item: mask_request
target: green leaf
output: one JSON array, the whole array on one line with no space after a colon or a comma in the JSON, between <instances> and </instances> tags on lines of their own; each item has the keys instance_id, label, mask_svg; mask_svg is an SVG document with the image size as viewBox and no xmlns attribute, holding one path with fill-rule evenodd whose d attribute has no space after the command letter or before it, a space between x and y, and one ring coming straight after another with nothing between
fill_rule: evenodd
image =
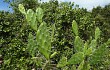
<instances>
[{"instance_id":1,"label":"green leaf","mask_svg":"<svg viewBox=\"0 0 110 70\"><path fill-rule=\"evenodd\" d=\"M62 67L66 66L67 62L67 58L66 57L62 57L59 62L58 61L57 67Z\"/></svg>"},{"instance_id":2,"label":"green leaf","mask_svg":"<svg viewBox=\"0 0 110 70\"><path fill-rule=\"evenodd\" d=\"M45 49L46 48L42 46L38 46L38 48L41 54L42 53L48 61L49 57L50 52L49 51Z\"/></svg>"},{"instance_id":3,"label":"green leaf","mask_svg":"<svg viewBox=\"0 0 110 70\"><path fill-rule=\"evenodd\" d=\"M4 62L4 64L9 66L11 62L11 59L6 59L8 60L4 60L3 64Z\"/></svg>"},{"instance_id":4,"label":"green leaf","mask_svg":"<svg viewBox=\"0 0 110 70\"><path fill-rule=\"evenodd\" d=\"M75 52L79 52L83 51L84 45L83 41L82 40L79 36L77 36L75 37L74 46Z\"/></svg>"},{"instance_id":5,"label":"green leaf","mask_svg":"<svg viewBox=\"0 0 110 70\"><path fill-rule=\"evenodd\" d=\"M45 22L42 22L39 27L37 31L36 37L37 43L39 46L38 48L41 53L48 59L49 59L50 52L51 48L51 42L49 30L48 30Z\"/></svg>"},{"instance_id":6,"label":"green leaf","mask_svg":"<svg viewBox=\"0 0 110 70\"><path fill-rule=\"evenodd\" d=\"M90 64L87 62L85 62L83 66L83 69L81 70L90 70Z\"/></svg>"},{"instance_id":7,"label":"green leaf","mask_svg":"<svg viewBox=\"0 0 110 70\"><path fill-rule=\"evenodd\" d=\"M55 53L51 54L50 58L53 58L57 53L58 52L53 52Z\"/></svg>"},{"instance_id":8,"label":"green leaf","mask_svg":"<svg viewBox=\"0 0 110 70\"><path fill-rule=\"evenodd\" d=\"M77 70L75 65L72 65L71 69L69 70Z\"/></svg>"},{"instance_id":9,"label":"green leaf","mask_svg":"<svg viewBox=\"0 0 110 70\"><path fill-rule=\"evenodd\" d=\"M76 70L82 70L83 69L84 61L85 60L83 60L78 67L78 69Z\"/></svg>"},{"instance_id":10,"label":"green leaf","mask_svg":"<svg viewBox=\"0 0 110 70\"><path fill-rule=\"evenodd\" d=\"M33 29L37 31L37 23L36 18L36 14L34 14L31 21L31 24L30 24Z\"/></svg>"},{"instance_id":11,"label":"green leaf","mask_svg":"<svg viewBox=\"0 0 110 70\"><path fill-rule=\"evenodd\" d=\"M34 41L34 37L30 32L28 39L27 49L31 55L32 56L34 57L35 55L36 50L38 47L35 40Z\"/></svg>"},{"instance_id":12,"label":"green leaf","mask_svg":"<svg viewBox=\"0 0 110 70\"><path fill-rule=\"evenodd\" d=\"M96 48L97 44L97 41L96 40L92 40L89 46L92 50L92 52L94 52Z\"/></svg>"},{"instance_id":13,"label":"green leaf","mask_svg":"<svg viewBox=\"0 0 110 70\"><path fill-rule=\"evenodd\" d=\"M72 25L72 29L75 35L78 36L78 26L75 20L73 20Z\"/></svg>"},{"instance_id":14,"label":"green leaf","mask_svg":"<svg viewBox=\"0 0 110 70\"><path fill-rule=\"evenodd\" d=\"M39 6L36 10L36 15L39 22L42 23L43 11Z\"/></svg>"},{"instance_id":15,"label":"green leaf","mask_svg":"<svg viewBox=\"0 0 110 70\"><path fill-rule=\"evenodd\" d=\"M85 42L83 50L84 53L86 53L88 47L88 43L86 42Z\"/></svg>"},{"instance_id":16,"label":"green leaf","mask_svg":"<svg viewBox=\"0 0 110 70\"><path fill-rule=\"evenodd\" d=\"M33 29L37 31L37 24L36 15L32 9L30 9L27 11L26 18L29 24Z\"/></svg>"},{"instance_id":17,"label":"green leaf","mask_svg":"<svg viewBox=\"0 0 110 70\"><path fill-rule=\"evenodd\" d=\"M21 4L20 3L18 7L20 12L24 14L26 14L24 6Z\"/></svg>"},{"instance_id":18,"label":"green leaf","mask_svg":"<svg viewBox=\"0 0 110 70\"><path fill-rule=\"evenodd\" d=\"M107 39L109 40L105 43L108 45L110 45L110 39Z\"/></svg>"},{"instance_id":19,"label":"green leaf","mask_svg":"<svg viewBox=\"0 0 110 70\"><path fill-rule=\"evenodd\" d=\"M68 64L78 64L82 62L84 58L84 54L82 52L78 52L78 53L73 54L71 58L68 60Z\"/></svg>"},{"instance_id":20,"label":"green leaf","mask_svg":"<svg viewBox=\"0 0 110 70\"><path fill-rule=\"evenodd\" d=\"M95 39L96 41L99 37L100 39L100 32L101 32L99 28L97 27L95 30Z\"/></svg>"},{"instance_id":21,"label":"green leaf","mask_svg":"<svg viewBox=\"0 0 110 70\"><path fill-rule=\"evenodd\" d=\"M104 58L105 58L107 53L108 53L108 51L106 47L106 45L102 45L96 50L95 51L90 58L89 64L90 63L91 64L95 64L105 61Z\"/></svg>"},{"instance_id":22,"label":"green leaf","mask_svg":"<svg viewBox=\"0 0 110 70\"><path fill-rule=\"evenodd\" d=\"M91 47L87 49L85 55L90 56L92 53L92 47Z\"/></svg>"},{"instance_id":23,"label":"green leaf","mask_svg":"<svg viewBox=\"0 0 110 70\"><path fill-rule=\"evenodd\" d=\"M30 22L32 21L33 15L35 15L32 9L30 9L27 11L26 18L28 22ZM32 23L30 23L30 24L31 24Z\"/></svg>"}]
</instances>

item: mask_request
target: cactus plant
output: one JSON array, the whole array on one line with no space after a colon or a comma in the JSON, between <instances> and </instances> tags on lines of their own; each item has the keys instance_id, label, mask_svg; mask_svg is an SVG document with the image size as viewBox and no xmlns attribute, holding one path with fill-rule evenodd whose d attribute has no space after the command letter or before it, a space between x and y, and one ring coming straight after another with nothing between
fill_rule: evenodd
<instances>
[{"instance_id":1,"label":"cactus plant","mask_svg":"<svg viewBox=\"0 0 110 70\"><path fill-rule=\"evenodd\" d=\"M74 65L78 64L79 66L76 68L79 70L90 70L91 67L90 66L94 64L101 63L99 62L104 61L105 54L107 53L107 47L106 47L108 42L104 43L105 44L98 45L98 40L96 39L100 39L100 32L101 32L99 28L97 27L96 26L95 33L95 38L92 40L84 41L80 38L78 32L79 34L78 30L78 26L75 20L73 20L72 25L72 29L75 36L74 44L74 48L75 54L72 55L70 59L68 59L67 63L65 65L59 61L58 66L61 67L63 66L64 67L67 65L72 65L70 64ZM92 41L90 43L87 41Z\"/></svg>"},{"instance_id":2,"label":"cactus plant","mask_svg":"<svg viewBox=\"0 0 110 70\"><path fill-rule=\"evenodd\" d=\"M46 64L43 64L45 65L41 68L44 69L45 69L47 63L49 63L50 58L54 57L57 53L58 52L54 52L52 55L50 54L51 50L51 44L54 33L54 28L56 27L52 27L52 35L50 35L49 29L47 27L46 22L45 22L42 20L43 16L43 11L39 6L36 10L36 11L35 13L32 9L28 9L26 13L25 10L25 9L21 3L19 6L19 10L22 11L20 12L24 14L28 23L31 27L34 31L35 29L36 37L34 36L30 33L28 38L28 42L27 49L31 55L32 57L36 57L36 55L35 55L37 50L38 48L38 50L46 59ZM38 24L38 23L40 23L39 27ZM53 26L55 26L54 24Z\"/></svg>"},{"instance_id":3,"label":"cactus plant","mask_svg":"<svg viewBox=\"0 0 110 70\"><path fill-rule=\"evenodd\" d=\"M57 67L61 67L61 68L63 67L67 69L69 68L65 66L67 65L71 65L76 66L75 69L77 68L79 70L87 70L91 69L91 66L95 64L99 63L104 60L105 54L108 53L104 51L107 51L107 46L109 42L109 40L103 44L98 44L98 39L100 39L100 32L101 32L99 28L97 27L96 26L95 32L94 39L85 41L86 40L82 40L79 35L78 25L76 21L74 20L73 19L72 25L72 29L75 37L74 44L74 48L75 54L72 55L70 59L67 59L67 57L62 57L57 65ZM50 33L47 27L46 22L45 22L42 20L43 16L43 10L41 8L37 8L35 13L32 9L27 10L27 13L25 10L23 6L23 5L20 4L19 6L19 10L25 15L27 20L29 24L36 33L36 37L31 34L29 34L29 37L28 44L27 48L29 52L32 56L33 57L35 56L35 52L37 48L38 50L46 59L47 60L43 67L44 70L46 66L50 61L48 61L58 53L56 52L55 52L52 54L50 54L51 50L51 44L54 33L54 27L52 30L52 35L50 35ZM38 24L38 23L40 23L39 27ZM52 26L55 27L55 26L56 25Z\"/></svg>"},{"instance_id":4,"label":"cactus plant","mask_svg":"<svg viewBox=\"0 0 110 70\"><path fill-rule=\"evenodd\" d=\"M50 55L49 57L51 48L51 42L50 35L45 22L43 21L42 20L43 14L43 10L41 8L37 8L35 13L32 9L27 10L27 11L26 13L25 10L25 9L22 4L19 4L19 10L22 11L20 12L24 14L24 11L25 13L26 19L31 27L32 27L32 29L36 31L36 41L37 45L33 45L36 44L34 42L33 36L30 34L29 33L28 47L30 45L30 50L32 51L31 49L33 48L34 49L34 48L32 46L36 46L43 55L48 59L49 59ZM37 25L38 21L40 23L39 28ZM31 45L30 44L30 43L33 44ZM33 50L34 52L35 50Z\"/></svg>"},{"instance_id":5,"label":"cactus plant","mask_svg":"<svg viewBox=\"0 0 110 70\"><path fill-rule=\"evenodd\" d=\"M38 29L36 34L36 38L38 46L39 51L48 59L49 59L50 55L49 57L51 48L51 42L50 35L47 29L46 24L45 22L42 22Z\"/></svg>"}]
</instances>

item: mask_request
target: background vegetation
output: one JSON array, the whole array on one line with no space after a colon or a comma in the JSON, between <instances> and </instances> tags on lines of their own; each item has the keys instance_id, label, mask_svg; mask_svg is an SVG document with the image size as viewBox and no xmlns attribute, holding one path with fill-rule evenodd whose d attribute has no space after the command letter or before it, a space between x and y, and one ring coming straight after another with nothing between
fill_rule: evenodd
<instances>
[{"instance_id":1,"label":"background vegetation","mask_svg":"<svg viewBox=\"0 0 110 70\"><path fill-rule=\"evenodd\" d=\"M51 54L55 52L57 52L57 54L52 58L50 58L50 63L48 63L44 69L45 70L73 70L74 68L78 68L79 64L72 65L72 64L68 65L64 65L62 64L66 64L61 62L62 60L65 61L71 58L72 55L76 53L74 41L76 36L75 35L73 32L72 28L72 24L73 20L75 20L78 26L79 34L79 36L84 43L88 42L89 44L95 37L95 30L98 26L100 30L100 38L97 39L97 46L95 47L101 47L99 46L106 43L107 49L101 50L102 52L104 51L105 53L100 55L100 50L98 55L97 53L96 55L100 57L98 58L94 58L93 60L97 59L99 62L94 61L93 64L89 65L91 66L90 69L95 70L109 70L110 68L110 43L108 39L110 38L110 4L106 5L105 7L101 7L99 6L95 8L92 9L92 11L87 11L87 9L81 8L78 7L78 6L71 2L62 2L60 3L56 0L51 0L48 2L39 3L37 0L12 0L14 1L8 0L10 1L4 1L10 4L12 9L13 9L13 13L5 11L0 11L0 70L29 70L33 69L37 70L42 69L43 65L46 63L46 59L42 54L38 52L38 49L36 49L36 54L34 58L30 53L27 48L28 48L27 44L29 43L29 33L30 33L34 36L36 35L36 31L29 25L27 20L24 14L21 13L18 8L18 5L21 4L23 5L26 11L28 11L28 9L32 9L35 13L37 7L38 9L39 7L43 9L43 14L44 14L42 18L43 21L46 22L47 28L51 32L54 25L54 33L53 38L51 42ZM86 68L84 69L80 69L83 70L87 70ZM40 21L38 24L39 27L40 23ZM79 58L81 57L79 56L78 56ZM101 55L102 57L100 58Z\"/></svg>"}]
</instances>

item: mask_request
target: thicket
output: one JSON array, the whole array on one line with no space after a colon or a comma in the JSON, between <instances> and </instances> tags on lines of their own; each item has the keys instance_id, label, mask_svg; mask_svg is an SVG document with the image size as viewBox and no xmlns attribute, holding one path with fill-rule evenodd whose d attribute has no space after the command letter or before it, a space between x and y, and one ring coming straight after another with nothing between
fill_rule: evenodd
<instances>
[{"instance_id":1,"label":"thicket","mask_svg":"<svg viewBox=\"0 0 110 70\"><path fill-rule=\"evenodd\" d=\"M13 13L2 11L0 11L0 69L3 70L29 70L33 69L37 70L41 69L46 70L77 70L75 69L82 70L109 70L110 68L110 46L109 48L110 42L110 15L110 6L109 4L107 5L103 8L99 6L95 8L93 8L91 12L86 10L88 9L80 8L78 6L71 2L62 2L60 3L56 0L51 0L48 2L39 3L37 0L15 0L11 2L9 2L14 11L13 12Z\"/></svg>"}]
</instances>

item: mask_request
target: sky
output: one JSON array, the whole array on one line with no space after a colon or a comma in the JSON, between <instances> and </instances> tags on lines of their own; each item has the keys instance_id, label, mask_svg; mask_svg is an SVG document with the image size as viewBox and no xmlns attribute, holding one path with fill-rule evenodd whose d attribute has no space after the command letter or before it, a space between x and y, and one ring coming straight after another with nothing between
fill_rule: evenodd
<instances>
[{"instance_id":1,"label":"sky","mask_svg":"<svg viewBox=\"0 0 110 70\"><path fill-rule=\"evenodd\" d=\"M0 0L0 10L5 10L6 11L11 10L8 6L10 5L8 4L3 2L3 0Z\"/></svg>"},{"instance_id":2,"label":"sky","mask_svg":"<svg viewBox=\"0 0 110 70\"><path fill-rule=\"evenodd\" d=\"M108 4L110 3L110 0L64 0L67 1L72 1L79 5L81 7L88 8L86 9L90 10L94 7L100 6L99 5L103 7Z\"/></svg>"},{"instance_id":3,"label":"sky","mask_svg":"<svg viewBox=\"0 0 110 70\"><path fill-rule=\"evenodd\" d=\"M84 8L88 8L86 9L90 10L94 7L99 6L99 5L103 7L108 4L110 3L110 0L58 0L58 1L63 2L67 1L65 2L70 2L70 1L75 3L76 4L80 5L78 6L82 8L83 7ZM8 7L9 5L8 4L3 2L3 0L0 0L0 10L2 10L9 11L7 10L11 11L13 10ZM46 1L50 1L48 0L40 0L46 2Z\"/></svg>"},{"instance_id":4,"label":"sky","mask_svg":"<svg viewBox=\"0 0 110 70\"><path fill-rule=\"evenodd\" d=\"M110 0L57 0L61 2L67 1L65 2L71 2L69 1L76 3L74 4L78 4L80 8L84 7L82 8L88 8L86 9L90 10L94 7L100 6L99 5L103 7L108 4L110 3ZM48 0L41 0L44 1L50 1Z\"/></svg>"}]
</instances>

